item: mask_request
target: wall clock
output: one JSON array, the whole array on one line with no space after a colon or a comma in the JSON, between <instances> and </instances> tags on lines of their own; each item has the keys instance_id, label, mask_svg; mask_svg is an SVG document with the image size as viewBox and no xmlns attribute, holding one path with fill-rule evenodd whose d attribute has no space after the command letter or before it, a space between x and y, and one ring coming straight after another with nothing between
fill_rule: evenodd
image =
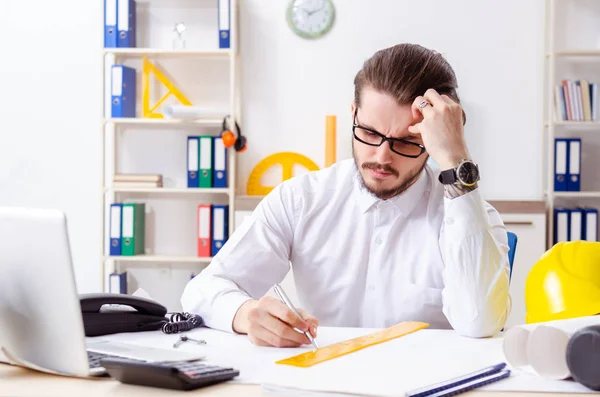
<instances>
[{"instance_id":1,"label":"wall clock","mask_svg":"<svg viewBox=\"0 0 600 397\"><path fill-rule=\"evenodd\" d=\"M332 27L335 17L335 9L332 0L291 0L287 10L287 20L290 27L300 37L312 39L321 37L327 33Z\"/></svg>"}]
</instances>

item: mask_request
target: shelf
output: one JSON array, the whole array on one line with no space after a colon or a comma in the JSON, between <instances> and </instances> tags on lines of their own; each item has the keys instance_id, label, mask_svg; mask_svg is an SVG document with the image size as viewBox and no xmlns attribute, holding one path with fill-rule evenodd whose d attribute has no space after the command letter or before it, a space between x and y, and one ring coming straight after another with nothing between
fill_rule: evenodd
<instances>
[{"instance_id":1,"label":"shelf","mask_svg":"<svg viewBox=\"0 0 600 397\"><path fill-rule=\"evenodd\" d=\"M581 192L553 192L554 197L575 198L600 198L600 191L593 191L583 192L579 191Z\"/></svg>"},{"instance_id":2,"label":"shelf","mask_svg":"<svg viewBox=\"0 0 600 397\"><path fill-rule=\"evenodd\" d=\"M147 188L113 187L109 187L104 189L105 192L118 192L137 193L160 194L187 194L191 195L210 194L230 194L230 188Z\"/></svg>"},{"instance_id":3,"label":"shelf","mask_svg":"<svg viewBox=\"0 0 600 397\"><path fill-rule=\"evenodd\" d=\"M179 119L157 118L107 118L109 119L104 119L104 123L139 125L207 125L211 126L216 125L221 125L224 119L199 119L193 120Z\"/></svg>"},{"instance_id":4,"label":"shelf","mask_svg":"<svg viewBox=\"0 0 600 397\"><path fill-rule=\"evenodd\" d=\"M166 49L144 48L104 48L104 54L109 54L117 56L149 56L172 57L179 57L183 56L190 57L228 57L231 53L231 49L215 49L211 50L191 49Z\"/></svg>"},{"instance_id":5,"label":"shelf","mask_svg":"<svg viewBox=\"0 0 600 397\"><path fill-rule=\"evenodd\" d=\"M556 126L565 126L580 127L578 126L585 127L600 127L600 122L598 121L555 121L550 124ZM544 126L548 127L548 123Z\"/></svg>"},{"instance_id":6,"label":"shelf","mask_svg":"<svg viewBox=\"0 0 600 397\"><path fill-rule=\"evenodd\" d=\"M160 262L162 263L167 262L190 263L208 263L212 261L212 257L181 256L152 255L136 255L134 256L105 256L104 259L107 260L112 260L132 262Z\"/></svg>"},{"instance_id":7,"label":"shelf","mask_svg":"<svg viewBox=\"0 0 600 397\"><path fill-rule=\"evenodd\" d=\"M577 49L575 50L562 50L549 53L546 55L547 57L551 56L560 57L600 57L600 49Z\"/></svg>"}]
</instances>

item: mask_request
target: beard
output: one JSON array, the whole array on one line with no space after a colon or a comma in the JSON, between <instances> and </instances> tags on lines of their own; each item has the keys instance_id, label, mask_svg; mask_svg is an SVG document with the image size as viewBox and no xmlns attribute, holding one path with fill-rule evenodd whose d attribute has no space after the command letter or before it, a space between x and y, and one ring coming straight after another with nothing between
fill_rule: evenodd
<instances>
[{"instance_id":1,"label":"beard","mask_svg":"<svg viewBox=\"0 0 600 397\"><path fill-rule=\"evenodd\" d=\"M390 173L396 177L400 175L399 171L388 165L383 165L371 162L367 162L359 165L355 154L353 153L354 162L359 170L358 176L360 180L361 185L374 196L382 200L386 200L400 194L410 187L419 177L426 164L427 161L424 161L420 168L416 171L399 181L397 185L391 188L385 188L379 187L375 184L368 184L360 171L360 167L365 170L372 169L381 170L381 171Z\"/></svg>"}]
</instances>

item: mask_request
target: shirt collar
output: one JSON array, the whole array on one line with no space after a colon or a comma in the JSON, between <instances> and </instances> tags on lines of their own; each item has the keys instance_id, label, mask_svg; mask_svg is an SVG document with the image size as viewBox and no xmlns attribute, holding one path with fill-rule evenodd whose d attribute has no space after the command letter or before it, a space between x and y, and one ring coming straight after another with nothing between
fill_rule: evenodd
<instances>
[{"instance_id":1,"label":"shirt collar","mask_svg":"<svg viewBox=\"0 0 600 397\"><path fill-rule=\"evenodd\" d=\"M387 200L381 200L373 195L363 186L358 168L356 169L355 178L355 186L359 194L358 202L361 213L365 214L374 204L386 202L393 204L404 216L408 216L416 206L425 192L429 190L429 178L426 165L421 172L417 180L406 190L400 194Z\"/></svg>"}]
</instances>

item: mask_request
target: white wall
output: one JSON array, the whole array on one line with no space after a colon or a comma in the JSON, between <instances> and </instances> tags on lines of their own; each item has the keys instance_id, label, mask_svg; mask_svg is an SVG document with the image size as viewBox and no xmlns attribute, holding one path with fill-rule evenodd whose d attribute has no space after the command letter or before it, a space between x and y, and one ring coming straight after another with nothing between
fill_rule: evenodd
<instances>
[{"instance_id":1,"label":"white wall","mask_svg":"<svg viewBox=\"0 0 600 397\"><path fill-rule=\"evenodd\" d=\"M474 0L434 1L419 2L404 0L336 1L337 22L329 35L318 41L308 41L295 36L287 26L285 19L286 1L244 0L241 7L241 27L244 106L243 111L245 130L250 137L249 152L240 157L240 180L244 185L252 168L259 159L273 152L289 150L305 154L320 166L324 164L325 114L338 115L338 159L351 157L351 123L350 104L353 98L353 78L365 60L379 49L403 42L418 43L444 53L458 75L459 91L467 116L466 132L471 153L480 164L482 175L481 187L488 199L540 199L542 195L542 159L541 154L543 39L543 0L488 2Z\"/></svg>"},{"instance_id":2,"label":"white wall","mask_svg":"<svg viewBox=\"0 0 600 397\"><path fill-rule=\"evenodd\" d=\"M353 91L352 80L364 60L380 48L403 42L414 42L436 49L447 56L458 74L459 90L468 116L467 131L471 152L481 166L483 175L482 188L488 199L538 199L542 197L541 112L543 1L482 2L475 0L417 2L404 0L336 1L337 21L329 36L317 41L305 41L293 35L285 21L286 0L241 0L241 43L243 70L243 128L249 140L249 149L239 157L240 194L245 191L245 182L252 168L258 161L271 153L290 150L306 155L322 166L324 159L324 136L325 114L336 114L338 118L338 159L350 157L350 105ZM22 205L60 208L68 213L78 286L83 293L99 289L100 224L100 146L102 109L101 50L103 44L102 1L43 0L1 0L0 5L0 46L3 50L0 73L3 80L0 98L0 205ZM162 167L158 157L154 166Z\"/></svg>"}]
</instances>

